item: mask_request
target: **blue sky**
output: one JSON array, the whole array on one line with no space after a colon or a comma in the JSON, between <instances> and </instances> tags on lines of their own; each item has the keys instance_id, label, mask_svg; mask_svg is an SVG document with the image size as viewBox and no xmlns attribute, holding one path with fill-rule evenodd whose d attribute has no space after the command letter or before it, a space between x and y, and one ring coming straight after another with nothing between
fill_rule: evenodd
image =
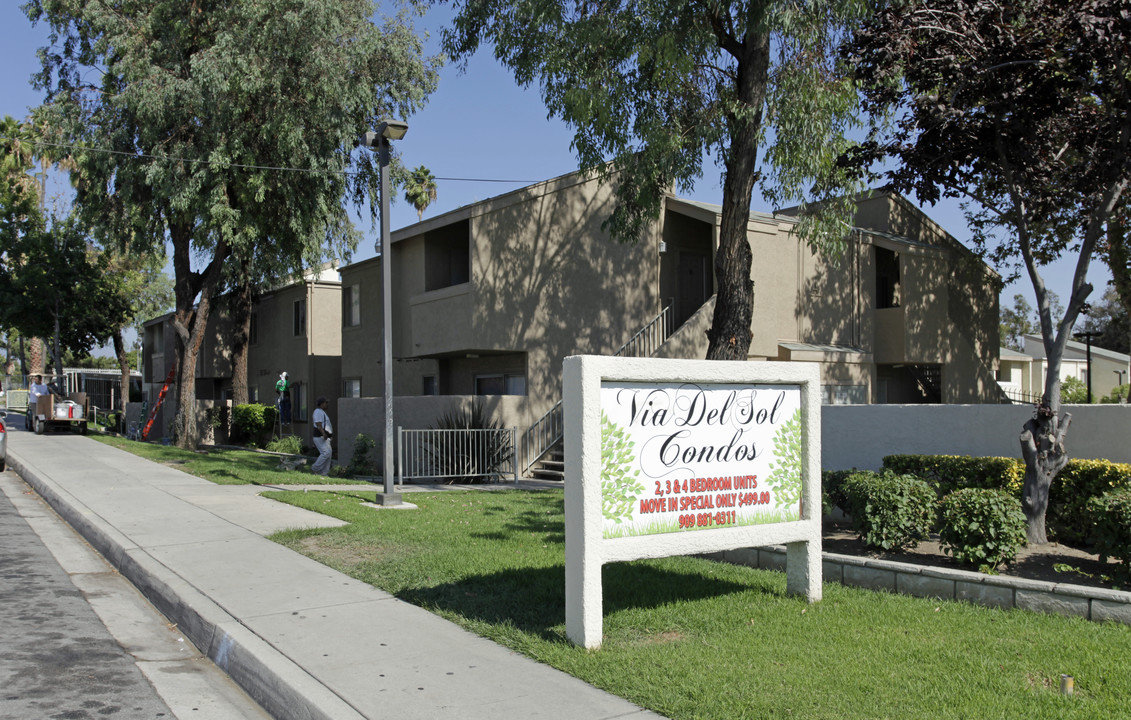
<instances>
[{"instance_id":1,"label":"blue sky","mask_svg":"<svg viewBox=\"0 0 1131 720\"><path fill-rule=\"evenodd\" d=\"M537 90L517 88L511 75L497 64L489 52L480 52L463 72L453 65L442 70L439 88L423 111L406 120L410 126L407 136L395 146L407 167L427 166L439 180L437 200L426 211L425 218L577 169L576 160L570 149L571 133L566 124L548 117ZM33 26L18 8L22 2L7 1L0 10L0 114L21 118L43 98L30 86L29 79L39 66L35 50L47 44L48 32L44 25ZM958 239L966 243L970 235L956 201L922 209ZM721 173L709 166L689 198L703 202L721 203ZM1066 299L1074 266L1062 261L1045 271L1047 285ZM440 29L447 20L446 8L434 8L417 23L419 29L430 33L429 47L436 48ZM399 197L392 207L390 222L394 229L417 222L416 211ZM1103 263L1094 259L1088 276L1096 287L1092 299L1098 299L1110 277ZM1034 302L1028 279L1024 277L1002 292L1002 306L1011 306L1014 293L1022 293ZM368 235L355 256L355 261L373 256L376 231L366 219L360 223ZM765 211L772 209L755 196L751 209ZM63 192L66 184L57 180L55 192ZM517 182L489 182L509 179Z\"/></svg>"}]
</instances>

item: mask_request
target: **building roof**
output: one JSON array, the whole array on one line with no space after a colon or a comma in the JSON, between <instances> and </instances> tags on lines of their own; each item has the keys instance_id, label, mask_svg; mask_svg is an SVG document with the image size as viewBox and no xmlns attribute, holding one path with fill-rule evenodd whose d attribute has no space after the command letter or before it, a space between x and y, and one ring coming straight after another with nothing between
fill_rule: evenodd
<instances>
[{"instance_id":1,"label":"building roof","mask_svg":"<svg viewBox=\"0 0 1131 720\"><path fill-rule=\"evenodd\" d=\"M1096 357L1100 357L1125 364L1131 361L1131 356L1092 345L1091 354ZM1024 354L1037 358L1045 358L1043 339L1041 335L1033 334L1025 334L1024 338L1033 341L1034 352ZM1085 343L1069 340L1066 344L1066 349L1083 354L1088 353L1088 347ZM1075 357L1069 359L1080 359Z\"/></svg>"},{"instance_id":2,"label":"building roof","mask_svg":"<svg viewBox=\"0 0 1131 720\"><path fill-rule=\"evenodd\" d=\"M1007 360L1030 361L1034 359L1033 357L1025 353L1014 350L1003 346L1000 349L999 356L1001 360Z\"/></svg>"}]
</instances>

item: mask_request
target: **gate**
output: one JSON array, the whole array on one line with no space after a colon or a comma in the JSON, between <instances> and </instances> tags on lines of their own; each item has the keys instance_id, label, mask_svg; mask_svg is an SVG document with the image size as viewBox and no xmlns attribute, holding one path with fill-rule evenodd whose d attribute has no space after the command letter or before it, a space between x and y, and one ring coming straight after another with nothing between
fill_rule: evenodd
<instances>
[{"instance_id":1,"label":"gate","mask_svg":"<svg viewBox=\"0 0 1131 720\"><path fill-rule=\"evenodd\" d=\"M416 479L445 479L451 482L460 479L496 482L509 478L518 483L518 466L515 455L517 428L481 429L412 429L398 428L398 452L401 481Z\"/></svg>"}]
</instances>

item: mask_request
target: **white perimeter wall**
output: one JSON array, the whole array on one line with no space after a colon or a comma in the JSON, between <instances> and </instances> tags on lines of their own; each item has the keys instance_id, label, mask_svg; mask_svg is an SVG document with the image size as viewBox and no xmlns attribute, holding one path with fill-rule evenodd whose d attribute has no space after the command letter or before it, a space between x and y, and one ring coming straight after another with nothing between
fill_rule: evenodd
<instances>
[{"instance_id":1,"label":"white perimeter wall","mask_svg":"<svg viewBox=\"0 0 1131 720\"><path fill-rule=\"evenodd\" d=\"M847 406L825 405L822 409L822 468L826 470L857 469L880 469L883 456L895 454L928 454L1021 457L1019 438L1024 423L1033 416L1033 407L1026 405L863 405ZM1073 416L1066 438L1066 444L1070 458L1106 460L1131 464L1131 405L1108 405L1065 405L1061 410Z\"/></svg>"}]
</instances>

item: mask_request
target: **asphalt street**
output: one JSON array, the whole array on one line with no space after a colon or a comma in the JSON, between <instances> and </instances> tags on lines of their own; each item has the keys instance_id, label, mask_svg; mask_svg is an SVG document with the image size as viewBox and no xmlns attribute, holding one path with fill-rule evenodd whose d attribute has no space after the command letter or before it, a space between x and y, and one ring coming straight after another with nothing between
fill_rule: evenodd
<instances>
[{"instance_id":1,"label":"asphalt street","mask_svg":"<svg viewBox=\"0 0 1131 720\"><path fill-rule=\"evenodd\" d=\"M270 717L197 649L39 498L11 469L0 475L0 720L128 718L207 718L219 720L251 719L266 720Z\"/></svg>"}]
</instances>

